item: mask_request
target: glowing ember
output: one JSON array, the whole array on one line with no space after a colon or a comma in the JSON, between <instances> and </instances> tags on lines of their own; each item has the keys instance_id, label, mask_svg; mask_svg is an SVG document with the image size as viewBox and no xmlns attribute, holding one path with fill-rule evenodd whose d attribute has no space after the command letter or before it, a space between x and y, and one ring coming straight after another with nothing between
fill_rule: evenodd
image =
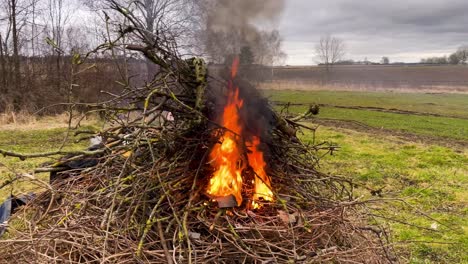
<instances>
[{"instance_id":1,"label":"glowing ember","mask_svg":"<svg viewBox=\"0 0 468 264\"><path fill-rule=\"evenodd\" d=\"M239 89L233 85L233 81L231 79L228 89L228 99L222 115L221 125L227 129L221 140L221 144L216 144L211 151L210 156L213 165L216 170L210 180L207 190L208 194L215 197L226 197L231 195L235 197L238 206L242 205L242 188L243 184L242 173L246 167L246 163L243 159L244 148L240 147L243 128L240 117L239 112L243 105L243 100L239 98ZM263 153L259 150L260 140L258 137L254 137L252 141L247 144L252 146L250 152L247 156L248 162L256 174L254 182L254 192L252 204L253 209L260 208L260 204L256 203L261 200L268 201L273 201L273 194L270 188L270 181L265 171L266 162L265 164ZM232 66L231 75L232 78L236 77L238 69L239 60L235 59Z\"/></svg>"}]
</instances>

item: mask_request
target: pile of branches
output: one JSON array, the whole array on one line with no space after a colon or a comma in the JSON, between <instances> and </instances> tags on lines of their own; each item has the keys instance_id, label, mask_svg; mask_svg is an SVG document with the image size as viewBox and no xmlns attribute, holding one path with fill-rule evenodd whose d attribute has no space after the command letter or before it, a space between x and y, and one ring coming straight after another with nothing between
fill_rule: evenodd
<instances>
[{"instance_id":1,"label":"pile of branches","mask_svg":"<svg viewBox=\"0 0 468 264\"><path fill-rule=\"evenodd\" d=\"M227 85L225 81L207 76L206 65L199 59L184 60L178 56L175 47L165 45L140 27L136 18L116 5L115 10L119 11L130 23L116 40L105 47L113 47L123 37L136 39L133 45L125 44L126 49L139 52L159 66L159 70L151 82L139 87L127 86L123 92L100 106L111 126L97 133L107 141L99 148L63 157L60 162L40 171L53 171L58 179L45 191L14 216L11 222L8 239L0 241L0 263L274 263L392 263L384 229L370 224L372 219L367 212L367 205L353 196L353 183L348 179L322 174L317 171L318 154L325 146L305 144L295 137L298 129L308 129L294 120L281 117L247 83L237 80L267 111L263 113L271 123L266 137L268 171L275 196L274 202L264 202L260 209L249 210L247 198L239 208L219 208L218 204L206 195L206 186L214 170L210 165L209 154L214 145L218 143L226 130L216 122L220 94ZM64 169L68 164L82 160L92 160L90 167ZM250 193L244 193L244 197L253 197Z\"/></svg>"}]
</instances>

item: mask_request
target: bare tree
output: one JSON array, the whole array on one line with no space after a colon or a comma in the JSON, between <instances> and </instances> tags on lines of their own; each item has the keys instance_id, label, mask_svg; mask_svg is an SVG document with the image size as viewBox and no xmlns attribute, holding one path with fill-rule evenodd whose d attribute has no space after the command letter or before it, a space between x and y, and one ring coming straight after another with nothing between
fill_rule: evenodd
<instances>
[{"instance_id":1,"label":"bare tree","mask_svg":"<svg viewBox=\"0 0 468 264\"><path fill-rule=\"evenodd\" d=\"M51 36L55 43L58 49L62 49L63 39L66 24L70 21L71 15L71 11L68 6L64 4L64 0L49 0L47 8L49 12L48 15L49 25L51 32Z\"/></svg>"},{"instance_id":2,"label":"bare tree","mask_svg":"<svg viewBox=\"0 0 468 264\"><path fill-rule=\"evenodd\" d=\"M10 18L11 23L12 27L13 49L13 54L14 72L15 88L18 93L21 88L20 66L19 51L19 33L17 21L17 16L18 0L11 0L7 3L9 4Z\"/></svg>"},{"instance_id":3,"label":"bare tree","mask_svg":"<svg viewBox=\"0 0 468 264\"><path fill-rule=\"evenodd\" d=\"M260 22L272 22L278 20L283 9L284 1L280 0L270 1L262 1L240 0L235 1L223 0L199 0L200 14L200 24L198 29L197 44L200 53L206 56L211 62L218 63L226 63L226 58L240 54L242 47L249 46L255 58L254 64L271 65L277 61L284 53L281 52L282 39L278 31L273 29L267 29L255 26Z\"/></svg>"},{"instance_id":4,"label":"bare tree","mask_svg":"<svg viewBox=\"0 0 468 264\"><path fill-rule=\"evenodd\" d=\"M1 77L0 90L1 94L4 95L7 93L7 89L6 76L7 75L6 66L5 55L3 49L3 40L1 32L0 33L0 68L1 72L0 73Z\"/></svg>"},{"instance_id":5,"label":"bare tree","mask_svg":"<svg viewBox=\"0 0 468 264\"><path fill-rule=\"evenodd\" d=\"M467 63L468 59L468 45L464 45L466 46L461 46L457 51L456 53L459 59L460 63L465 64Z\"/></svg>"},{"instance_id":6,"label":"bare tree","mask_svg":"<svg viewBox=\"0 0 468 264\"><path fill-rule=\"evenodd\" d=\"M71 11L69 6L64 3L64 0L48 0L48 4L47 7L49 12L48 13L49 29L51 34L51 38L53 41L52 50L56 57L56 82L57 90L63 92L61 87L62 79L61 62L61 58L63 51L63 38L66 26L70 20L71 16Z\"/></svg>"},{"instance_id":7,"label":"bare tree","mask_svg":"<svg viewBox=\"0 0 468 264\"><path fill-rule=\"evenodd\" d=\"M382 64L386 65L390 63L390 59L387 57L382 57L381 61L381 65Z\"/></svg>"},{"instance_id":8,"label":"bare tree","mask_svg":"<svg viewBox=\"0 0 468 264\"><path fill-rule=\"evenodd\" d=\"M255 47L256 61L259 64L267 66L270 66L271 70L271 74L269 77L273 79L274 77L274 65L280 64L284 62L286 55L282 50L283 39L282 39L280 34L278 30L274 30L270 32L261 32L261 38L254 47Z\"/></svg>"},{"instance_id":9,"label":"bare tree","mask_svg":"<svg viewBox=\"0 0 468 264\"><path fill-rule=\"evenodd\" d=\"M105 0L108 2L118 4L123 6L127 6L134 16L139 19L139 25L147 33L147 37L151 39L156 36L160 38L167 38L162 41L168 41L168 43L177 43L177 45L184 45L184 41L191 30L191 26L193 17L191 13L192 7L197 1L191 0L143 0L139 1L121 0ZM147 66L147 77L149 78L154 75L155 68L154 64L148 61Z\"/></svg>"},{"instance_id":10,"label":"bare tree","mask_svg":"<svg viewBox=\"0 0 468 264\"><path fill-rule=\"evenodd\" d=\"M460 63L460 59L456 52L454 53L452 53L448 58L450 64L454 65L458 65Z\"/></svg>"},{"instance_id":11,"label":"bare tree","mask_svg":"<svg viewBox=\"0 0 468 264\"><path fill-rule=\"evenodd\" d=\"M343 40L339 38L334 37L329 35L322 37L315 47L315 51L320 63L324 64L328 73L332 66L337 62L342 59L345 54L345 45Z\"/></svg>"},{"instance_id":12,"label":"bare tree","mask_svg":"<svg viewBox=\"0 0 468 264\"><path fill-rule=\"evenodd\" d=\"M264 65L272 66L276 63L278 63L286 56L282 49L282 45L283 41L280 34L278 30L274 30L270 32L261 32L261 38L257 46L253 46L256 48L255 52L257 56L257 63Z\"/></svg>"},{"instance_id":13,"label":"bare tree","mask_svg":"<svg viewBox=\"0 0 468 264\"><path fill-rule=\"evenodd\" d=\"M20 39L20 33L26 24L26 20L30 3L24 0L3 0L2 3L6 18L1 19L7 22L5 29L5 34L3 38L3 45L2 50L3 56L2 63L5 63L4 59L6 58L10 61L7 63L13 65L8 67L12 70L5 74L8 80L7 89L9 86L14 87L14 90L9 90L13 95L13 103L16 108L20 107L23 92L22 87L20 51L21 46ZM11 55L9 47L10 37L12 42L13 52ZM2 64L2 71L5 69ZM11 63L10 60L9 56L11 56Z\"/></svg>"},{"instance_id":14,"label":"bare tree","mask_svg":"<svg viewBox=\"0 0 468 264\"><path fill-rule=\"evenodd\" d=\"M38 10L38 6L39 0L32 0L31 3L31 16L30 14L31 20L31 34L30 38L31 50L31 54L34 58L36 55L36 40L38 36L38 27L37 22Z\"/></svg>"},{"instance_id":15,"label":"bare tree","mask_svg":"<svg viewBox=\"0 0 468 264\"><path fill-rule=\"evenodd\" d=\"M92 48L90 46L91 41L88 38L88 32L84 26L77 27L75 26L67 27L65 31L64 50L65 53L71 55L79 53L85 53Z\"/></svg>"},{"instance_id":16,"label":"bare tree","mask_svg":"<svg viewBox=\"0 0 468 264\"><path fill-rule=\"evenodd\" d=\"M435 56L436 57L430 57L422 59L421 58L421 63L430 64L449 64L450 62L450 58L446 57L448 56L443 56L439 57Z\"/></svg>"},{"instance_id":17,"label":"bare tree","mask_svg":"<svg viewBox=\"0 0 468 264\"><path fill-rule=\"evenodd\" d=\"M0 54L1 69L2 71L1 73L3 90L1 94L8 98L9 87L8 86L11 81L10 59L9 48L9 41L11 34L11 26L12 28L11 17L10 0L4 0L0 2Z\"/></svg>"},{"instance_id":18,"label":"bare tree","mask_svg":"<svg viewBox=\"0 0 468 264\"><path fill-rule=\"evenodd\" d=\"M196 37L199 45L200 52L207 56L211 62L218 63L225 63L226 56L239 55L243 47L249 47L254 55L254 64L265 65L270 66L281 61L285 57L285 53L282 50L282 45L283 41L278 30L266 31L254 31L252 38L247 39L242 35L243 31L234 29L226 31L216 31L209 29L205 29Z\"/></svg>"}]
</instances>

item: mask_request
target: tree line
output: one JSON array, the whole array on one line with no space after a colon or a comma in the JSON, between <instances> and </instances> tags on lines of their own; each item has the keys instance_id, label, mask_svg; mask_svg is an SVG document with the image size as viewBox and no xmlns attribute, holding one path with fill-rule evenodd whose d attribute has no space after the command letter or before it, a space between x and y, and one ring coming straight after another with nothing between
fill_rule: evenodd
<instances>
[{"instance_id":1,"label":"tree line","mask_svg":"<svg viewBox=\"0 0 468 264\"><path fill-rule=\"evenodd\" d=\"M462 46L456 51L448 56L434 57L425 58L421 59L421 63L428 64L450 64L452 65L467 64L468 60L468 45L464 46Z\"/></svg>"},{"instance_id":2,"label":"tree line","mask_svg":"<svg viewBox=\"0 0 468 264\"><path fill-rule=\"evenodd\" d=\"M259 30L249 24L243 24L239 29L239 23L221 24L226 20L216 18L230 12L229 8L239 8L227 1L209 0L71 0L0 0L0 111L25 109L35 111L55 103L78 102L95 102L105 100L106 95L124 89L128 80L141 85L150 80L157 68L140 55L127 49L125 44L120 45L110 42L126 29L118 28L119 23L110 19L113 11L108 7L114 2L124 6L144 22L141 27L157 36L162 36L171 40L186 57L202 56L212 63L227 63L231 56L242 54L243 60L250 64L273 65L283 58L285 54L281 51L282 39L277 29ZM248 16L254 19L265 16L251 11ZM98 47L108 46L105 52L92 52ZM248 5L250 1L241 1ZM122 41L131 43L131 39ZM59 106L56 111L62 110Z\"/></svg>"},{"instance_id":3,"label":"tree line","mask_svg":"<svg viewBox=\"0 0 468 264\"><path fill-rule=\"evenodd\" d=\"M390 64L390 58L385 56L381 58L380 62L372 62L366 59L362 61L356 61L348 59L344 59L344 55L346 54L346 46L343 39L330 35L326 35L321 37L317 44L315 46L315 53L318 65L324 66L327 72L335 65L386 65ZM451 64L453 65L468 64L468 44L460 47L453 53L447 56L422 58L420 61L421 64ZM406 64L401 62L393 62L393 64Z\"/></svg>"},{"instance_id":4,"label":"tree line","mask_svg":"<svg viewBox=\"0 0 468 264\"><path fill-rule=\"evenodd\" d=\"M106 32L102 22L96 17L80 18L77 11L84 2L65 0L0 0L0 111L25 109L35 111L52 104L60 102L65 103L68 97L72 96L79 100L97 101L100 95L93 91L99 91L99 85L106 84L113 74L107 54L92 57L94 61L89 61L87 67L91 70L81 74L79 78L73 78L72 59L77 54L85 53L98 43L104 42ZM106 87L111 91L115 85L111 84ZM74 90L70 96L69 90L73 84ZM93 64L99 64L101 67L89 67ZM55 111L63 111L59 106Z\"/></svg>"}]
</instances>

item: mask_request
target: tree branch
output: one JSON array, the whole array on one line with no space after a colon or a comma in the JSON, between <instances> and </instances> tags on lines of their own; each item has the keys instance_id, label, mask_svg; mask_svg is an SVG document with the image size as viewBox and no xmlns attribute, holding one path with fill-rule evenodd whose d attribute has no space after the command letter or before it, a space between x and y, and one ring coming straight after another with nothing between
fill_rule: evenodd
<instances>
[{"instance_id":1,"label":"tree branch","mask_svg":"<svg viewBox=\"0 0 468 264\"><path fill-rule=\"evenodd\" d=\"M8 151L1 149L0 150L0 154L1 154L5 157L9 156L10 157L14 157L18 158L23 161L29 158L35 158L48 157L58 155L79 155L90 156L104 153L105 149L103 149L92 151L63 151L47 152L43 153L25 154Z\"/></svg>"}]
</instances>

